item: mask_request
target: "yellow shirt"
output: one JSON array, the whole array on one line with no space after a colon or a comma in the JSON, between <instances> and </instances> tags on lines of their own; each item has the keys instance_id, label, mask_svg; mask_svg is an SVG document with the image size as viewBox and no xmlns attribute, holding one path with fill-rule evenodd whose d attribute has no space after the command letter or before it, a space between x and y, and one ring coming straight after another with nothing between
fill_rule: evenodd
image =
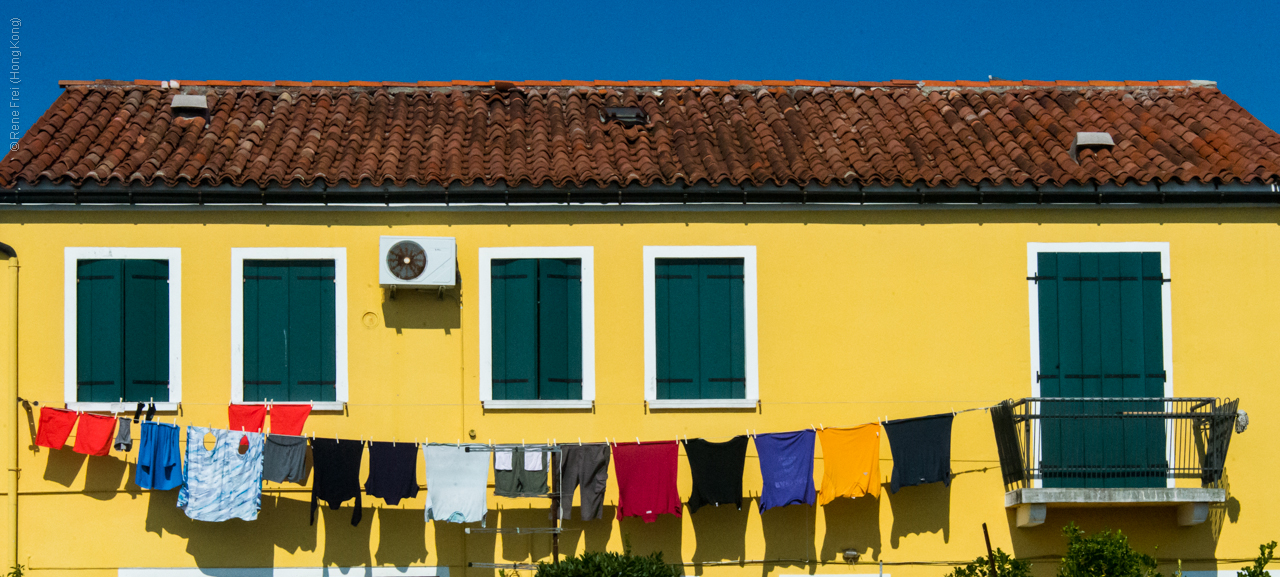
<instances>
[{"instance_id":1,"label":"yellow shirt","mask_svg":"<svg viewBox=\"0 0 1280 577\"><path fill-rule=\"evenodd\" d=\"M866 495L878 497L881 491L879 457L881 427L877 422L850 428L826 428L819 431L818 436L822 448L824 473L817 503L825 505L838 497L856 498Z\"/></svg>"}]
</instances>

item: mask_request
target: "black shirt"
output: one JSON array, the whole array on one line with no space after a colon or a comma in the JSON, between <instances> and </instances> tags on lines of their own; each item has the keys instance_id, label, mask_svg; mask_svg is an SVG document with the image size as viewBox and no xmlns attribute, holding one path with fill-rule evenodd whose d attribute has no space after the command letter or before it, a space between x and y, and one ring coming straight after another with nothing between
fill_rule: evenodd
<instances>
[{"instance_id":1,"label":"black shirt","mask_svg":"<svg viewBox=\"0 0 1280 577\"><path fill-rule=\"evenodd\" d=\"M726 442L715 443L700 439L685 440L684 445L693 478L693 490L688 502L689 511L693 513L706 504L716 505L734 503L741 510L743 493L742 482L748 438L744 436L738 436Z\"/></svg>"},{"instance_id":2,"label":"black shirt","mask_svg":"<svg viewBox=\"0 0 1280 577\"><path fill-rule=\"evenodd\" d=\"M314 525L318 501L323 500L335 511L343 501L355 498L355 508L351 522L353 526L360 522L362 515L361 489L358 477L364 448L360 441L329 439L311 439L314 475L310 512L312 525Z\"/></svg>"},{"instance_id":3,"label":"black shirt","mask_svg":"<svg viewBox=\"0 0 1280 577\"><path fill-rule=\"evenodd\" d=\"M401 499L416 497L420 489L416 480L416 468L418 448L415 443L369 442L370 463L369 474L365 484L365 490L370 496L382 498L388 505L397 505Z\"/></svg>"},{"instance_id":4,"label":"black shirt","mask_svg":"<svg viewBox=\"0 0 1280 577\"><path fill-rule=\"evenodd\" d=\"M893 460L893 468L890 486L891 493L896 493L900 488L942 481L949 487L951 471L950 464L951 433L954 414L938 415L889 421L885 423L884 427L890 443Z\"/></svg>"}]
</instances>

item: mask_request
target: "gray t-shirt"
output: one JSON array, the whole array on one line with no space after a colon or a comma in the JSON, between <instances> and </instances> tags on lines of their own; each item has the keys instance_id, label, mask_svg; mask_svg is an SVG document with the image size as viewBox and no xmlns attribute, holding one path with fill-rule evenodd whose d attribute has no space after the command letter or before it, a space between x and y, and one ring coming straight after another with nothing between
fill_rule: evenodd
<instances>
[{"instance_id":1,"label":"gray t-shirt","mask_svg":"<svg viewBox=\"0 0 1280 577\"><path fill-rule=\"evenodd\" d=\"M307 445L305 437L299 437L276 435L268 435L265 444L263 458L263 476L265 480L281 483L287 481L303 484L306 482L305 468L306 452Z\"/></svg>"}]
</instances>

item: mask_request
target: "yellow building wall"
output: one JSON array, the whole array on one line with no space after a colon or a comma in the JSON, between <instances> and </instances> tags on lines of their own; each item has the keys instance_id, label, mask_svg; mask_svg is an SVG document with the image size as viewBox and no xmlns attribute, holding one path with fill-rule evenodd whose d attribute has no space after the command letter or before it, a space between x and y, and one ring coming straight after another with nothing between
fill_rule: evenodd
<instances>
[{"instance_id":1,"label":"yellow building wall","mask_svg":"<svg viewBox=\"0 0 1280 577\"><path fill-rule=\"evenodd\" d=\"M636 519L612 520L618 499L611 466L604 521L566 521L561 553L601 550L661 551L691 575L877 573L877 560L894 576L941 575L950 569L932 563L967 561L985 553L981 524L989 526L993 545L1029 558L1062 554L1061 527L1072 520L1087 530L1123 529L1137 549L1165 559L1185 559L1187 569L1236 568L1265 541L1280 538L1280 515L1274 500L1280 371L1280 211L1276 209L931 209L909 210L727 211L603 210L599 211L13 210L0 212L0 238L20 255L20 395L43 405L63 405L63 247L71 246L179 247L182 252L182 408L161 420L224 427L230 392L231 247L347 247L349 402L346 412L314 413L305 428L323 437L441 441L520 442L696 438L854 424L968 409L1031 395L1027 242L1170 242L1172 285L1173 387L1175 396L1240 397L1253 425L1233 441L1227 464L1230 500L1200 526L1177 527L1174 508L1052 509L1043 527L1019 529L1006 509L990 419L982 410L957 416L953 436L953 483L886 491L892 465L887 438L881 444L883 495L819 507L793 506L760 514L755 505L762 483L752 447L744 484L752 500L740 512L723 506L647 524ZM514 563L550 559L550 536L464 535L460 525L422 522L425 492L394 507L367 496L364 522L350 527L350 503L308 527L308 488L267 483L257 522L194 523L175 507L176 492L141 491L132 482L136 452L97 458L33 447L35 424L28 415L20 421L20 560L38 575L114 576L116 567L450 566L452 575L495 575L494 570L465 569L466 562ZM595 247L596 403L593 411L485 411L479 403L477 261L480 247L583 246ZM644 400L642 247L649 245L756 245L758 252L760 409L647 412ZM462 285L445 297L401 290L391 301L377 279L378 235L456 236ZM546 526L549 500L491 497L489 527ZM850 568L839 559L847 547L862 551L862 563ZM679 488L687 499L692 480L681 456ZM707 562L784 560L713 567ZM1052 574L1056 565L1038 561L1037 573ZM823 474L820 445L814 475Z\"/></svg>"}]
</instances>

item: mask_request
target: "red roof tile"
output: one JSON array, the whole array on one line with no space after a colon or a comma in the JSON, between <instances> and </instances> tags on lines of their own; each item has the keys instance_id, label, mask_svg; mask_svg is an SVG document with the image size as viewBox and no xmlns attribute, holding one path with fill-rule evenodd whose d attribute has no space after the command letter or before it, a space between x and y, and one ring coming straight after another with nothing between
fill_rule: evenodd
<instances>
[{"instance_id":1,"label":"red roof tile","mask_svg":"<svg viewBox=\"0 0 1280 577\"><path fill-rule=\"evenodd\" d=\"M1280 182L1280 137L1211 85L1098 86L1088 83L972 82L974 89L932 81L856 82L831 81L829 86L790 87L806 81L696 83L693 87L662 86L667 83L594 81L600 89L587 90L573 80L547 83L520 82L502 91L477 81L398 83L274 82L274 86L202 86L211 82L181 81L182 91L162 89L149 82L129 85L64 81L65 91L0 164L0 185L122 183L132 186L207 187L221 185L254 187L370 184L382 187L472 185L543 186L598 190L607 186L756 185L894 185L927 186L1158 182ZM172 93L207 94L210 118L176 119L169 108ZM1085 151L1077 164L1069 150L1077 131L1106 131L1117 141L1114 149ZM625 127L600 121L604 106L637 106L650 116L647 126Z\"/></svg>"}]
</instances>

